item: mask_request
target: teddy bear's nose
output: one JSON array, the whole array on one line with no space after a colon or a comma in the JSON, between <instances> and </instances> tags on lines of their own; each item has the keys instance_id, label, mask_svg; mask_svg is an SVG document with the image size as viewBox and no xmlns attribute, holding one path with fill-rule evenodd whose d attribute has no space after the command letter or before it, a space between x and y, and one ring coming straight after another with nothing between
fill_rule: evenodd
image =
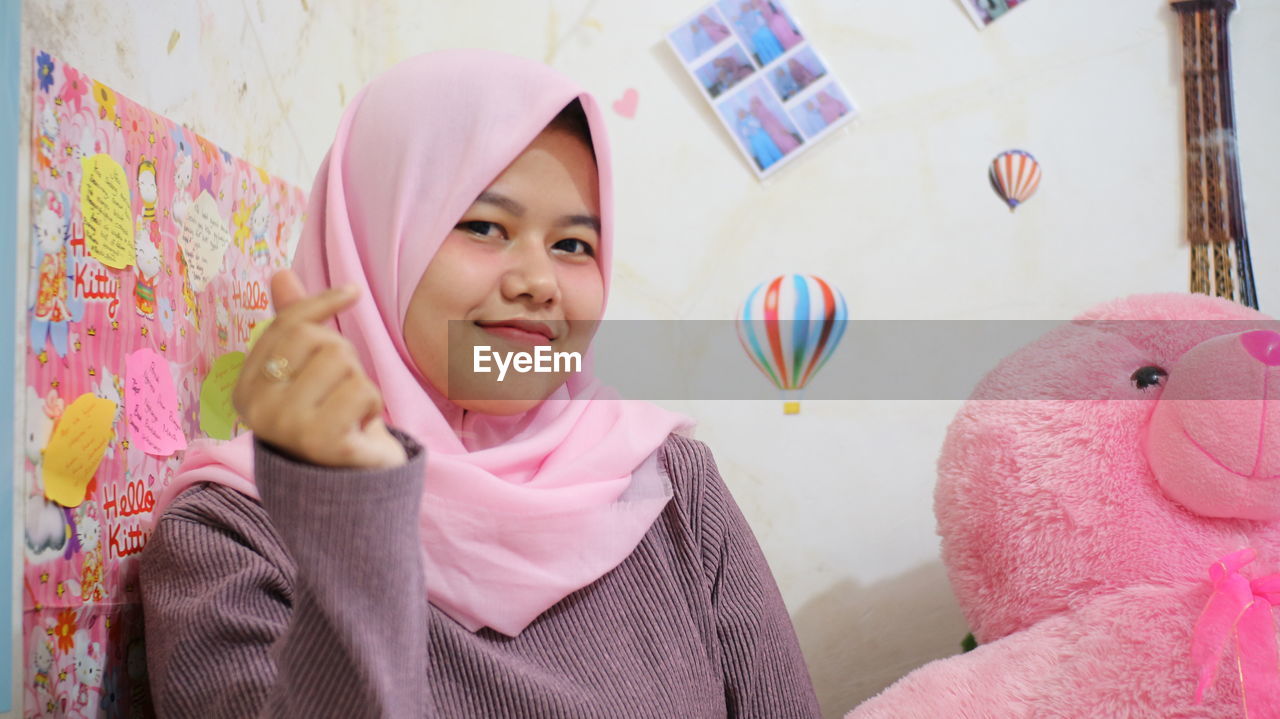
<instances>
[{"instance_id":1,"label":"teddy bear's nose","mask_svg":"<svg viewBox=\"0 0 1280 719\"><path fill-rule=\"evenodd\" d=\"M1249 355L1268 366L1280 366L1280 333L1268 330L1256 330L1243 333L1239 339Z\"/></svg>"}]
</instances>

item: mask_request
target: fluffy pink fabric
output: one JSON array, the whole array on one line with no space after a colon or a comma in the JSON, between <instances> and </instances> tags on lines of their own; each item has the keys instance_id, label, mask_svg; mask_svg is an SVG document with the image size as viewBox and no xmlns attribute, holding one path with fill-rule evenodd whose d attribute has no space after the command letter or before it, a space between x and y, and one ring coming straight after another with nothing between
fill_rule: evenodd
<instances>
[{"instance_id":1,"label":"fluffy pink fabric","mask_svg":"<svg viewBox=\"0 0 1280 719\"><path fill-rule=\"evenodd\" d=\"M951 425L940 459L935 509L952 587L981 646L973 652L927 664L849 714L848 719L891 717L1243 717L1233 648L1201 706L1193 702L1198 673L1190 655L1194 626L1212 591L1207 568L1229 552L1253 546L1259 557L1242 571L1252 578L1280 571L1280 480L1274 480L1280 448L1280 368L1262 363L1240 337L1253 328L1278 329L1267 316L1221 299L1169 293L1131 297L1100 305L1003 360L980 384ZM1169 373L1160 386L1139 390L1130 379L1136 369L1157 365ZM1029 388L1044 400L988 399L1013 397Z\"/></svg>"}]
</instances>

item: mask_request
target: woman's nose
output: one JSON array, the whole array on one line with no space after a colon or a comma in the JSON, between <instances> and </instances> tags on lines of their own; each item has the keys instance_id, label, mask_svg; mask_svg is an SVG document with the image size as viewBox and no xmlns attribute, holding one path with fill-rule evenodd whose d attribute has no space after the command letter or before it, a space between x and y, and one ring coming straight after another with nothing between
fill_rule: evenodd
<instances>
[{"instance_id":1,"label":"woman's nose","mask_svg":"<svg viewBox=\"0 0 1280 719\"><path fill-rule=\"evenodd\" d=\"M536 304L545 304L558 298L559 289L552 260L539 240L520 243L511 256L512 264L503 277L503 291L507 298L513 300L525 298Z\"/></svg>"}]
</instances>

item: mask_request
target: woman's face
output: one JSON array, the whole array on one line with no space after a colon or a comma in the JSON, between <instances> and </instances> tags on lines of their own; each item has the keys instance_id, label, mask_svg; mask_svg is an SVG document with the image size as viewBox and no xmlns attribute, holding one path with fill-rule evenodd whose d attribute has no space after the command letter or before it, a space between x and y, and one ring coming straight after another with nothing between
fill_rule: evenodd
<instances>
[{"instance_id":1,"label":"woman's face","mask_svg":"<svg viewBox=\"0 0 1280 719\"><path fill-rule=\"evenodd\" d=\"M564 130L546 129L479 196L448 235L420 279L410 302L403 329L407 350L424 377L439 391L466 410L499 415L517 414L535 406L567 380L568 372L518 372L510 368L499 382L496 355L523 352L534 354L537 345L549 345L548 352L586 352L603 310L604 283L597 257L600 247L599 179L591 149L578 137ZM489 374L474 372L476 347L487 346Z\"/></svg>"}]
</instances>

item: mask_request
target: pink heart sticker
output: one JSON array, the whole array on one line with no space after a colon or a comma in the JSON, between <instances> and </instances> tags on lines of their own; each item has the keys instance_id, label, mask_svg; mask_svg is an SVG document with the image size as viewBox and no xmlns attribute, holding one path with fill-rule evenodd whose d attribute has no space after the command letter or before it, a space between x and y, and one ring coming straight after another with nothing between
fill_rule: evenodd
<instances>
[{"instance_id":1,"label":"pink heart sticker","mask_svg":"<svg viewBox=\"0 0 1280 719\"><path fill-rule=\"evenodd\" d=\"M636 113L638 102L638 92L633 88L628 88L624 93L621 99L615 100L612 104L614 111L626 118L630 119L634 117Z\"/></svg>"}]
</instances>

